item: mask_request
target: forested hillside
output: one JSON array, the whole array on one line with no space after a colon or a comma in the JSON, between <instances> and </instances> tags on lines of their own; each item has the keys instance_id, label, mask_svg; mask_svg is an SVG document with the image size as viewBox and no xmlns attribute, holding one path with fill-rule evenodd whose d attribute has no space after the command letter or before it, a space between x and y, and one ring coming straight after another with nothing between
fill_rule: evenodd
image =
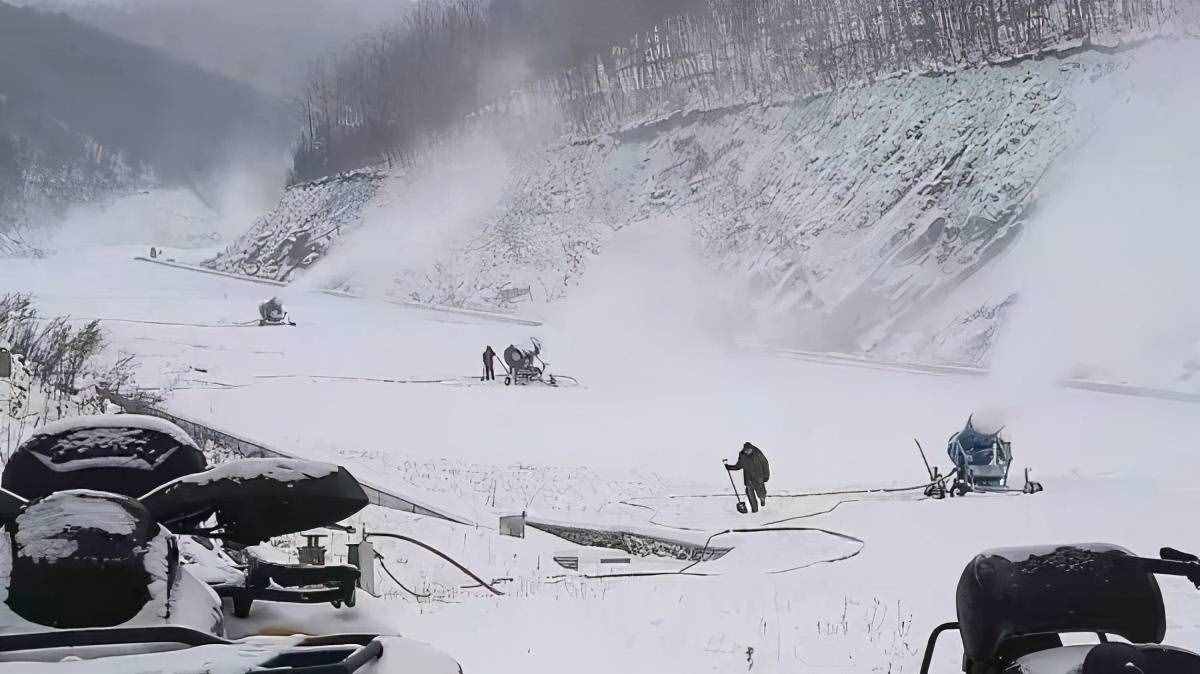
<instances>
[{"instance_id":1,"label":"forested hillside","mask_svg":"<svg viewBox=\"0 0 1200 674\"><path fill-rule=\"evenodd\" d=\"M379 162L409 163L432 144L474 127L511 139L518 128L592 136L684 108L711 108L744 102L795 98L866 82L900 71L932 72L1024 58L1048 49L1106 44L1160 31L1193 7L1189 0L1132 0L1118 5L1101 0L1020 0L984 4L962 0L890 0L881 4L844 0L673 0L667 3L506 0L488 3L463 0L447 5L423 3L398 27L380 32L315 69L301 105L305 126L294 159L294 180L307 180Z\"/></svg>"}]
</instances>

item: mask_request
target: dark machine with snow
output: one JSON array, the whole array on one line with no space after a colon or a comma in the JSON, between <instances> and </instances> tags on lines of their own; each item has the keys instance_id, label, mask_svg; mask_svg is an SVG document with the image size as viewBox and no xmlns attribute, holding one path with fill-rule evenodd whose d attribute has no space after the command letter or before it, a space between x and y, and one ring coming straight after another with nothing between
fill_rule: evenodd
<instances>
[{"instance_id":1,"label":"dark machine with snow","mask_svg":"<svg viewBox=\"0 0 1200 674\"><path fill-rule=\"evenodd\" d=\"M531 338L531 348L523 349L511 344L503 351L503 359L506 371L505 385L515 384L522 385L532 382L538 382L557 387L558 383L554 375L547 373L548 365L540 356L542 349L542 343L537 338Z\"/></svg>"},{"instance_id":2,"label":"dark machine with snow","mask_svg":"<svg viewBox=\"0 0 1200 674\"><path fill-rule=\"evenodd\" d=\"M259 323L260 326L271 326L286 325L293 326L296 324L290 320L287 313L284 309L282 302L276 297L272 298L260 304L258 310L260 316Z\"/></svg>"},{"instance_id":3,"label":"dark machine with snow","mask_svg":"<svg viewBox=\"0 0 1200 674\"><path fill-rule=\"evenodd\" d=\"M93 662L105 672L128 669L116 659L137 654L137 671L193 672L200 657L211 674L280 673L351 674L378 660L386 649L401 670L435 674L459 672L456 662L399 637L356 634L317 637L256 635L255 627L237 621L248 616L254 601L280 602L284 613L288 604L331 603L334 607L354 606L358 569L352 566L301 566L259 559L251 547L273 537L334 524L364 508L369 501L360 484L341 466L291 459L243 459L210 467L188 434L166 421L132 414L73 418L45 426L17 449L5 466L0 482L0 513L7 535L0 535L0 578L6 598L0 608L0 673L26 671L32 662L57 662L68 656ZM425 668L409 670L405 653L415 652ZM228 640L228 630L253 639ZM189 653L188 648L206 646L203 656ZM223 599L231 600L232 616L226 616ZM312 616L300 622L312 631ZM290 633L267 627L269 634Z\"/></svg>"},{"instance_id":4,"label":"dark machine with snow","mask_svg":"<svg viewBox=\"0 0 1200 674\"><path fill-rule=\"evenodd\" d=\"M926 490L927 495L941 497L947 494L951 496L962 496L969 492L1003 492L1018 491L1008 486L1008 476L1013 460L1012 443L1001 436L1002 428L991 431L981 431L975 427L973 417L969 417L963 429L952 434L948 439L946 452L953 465L952 471L944 475L926 465L932 482ZM1026 468L1024 485L1019 491L1031 494L1043 491L1043 484L1029 480L1029 472ZM945 486L952 476L954 481Z\"/></svg>"},{"instance_id":5,"label":"dark machine with snow","mask_svg":"<svg viewBox=\"0 0 1200 674\"><path fill-rule=\"evenodd\" d=\"M958 630L963 644L962 672L971 674L1200 674L1200 655L1162 644L1166 629L1165 607L1155 574L1185 577L1200 588L1200 561L1192 555L1163 547L1158 558L1141 558L1120 547L1104 544L1080 544L1000 549L983 552L968 563L957 585L956 602L958 621L937 626L930 635L920 673L928 673L940 633ZM1062 635L1073 633L1094 634L1098 642L1064 646ZM1124 642L1110 641L1109 636L1120 637Z\"/></svg>"}]
</instances>

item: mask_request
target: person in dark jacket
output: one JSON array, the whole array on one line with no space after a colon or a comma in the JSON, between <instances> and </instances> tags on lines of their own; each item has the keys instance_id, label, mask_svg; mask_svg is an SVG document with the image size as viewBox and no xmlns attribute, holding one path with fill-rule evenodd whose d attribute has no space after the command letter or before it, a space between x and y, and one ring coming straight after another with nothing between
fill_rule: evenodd
<instances>
[{"instance_id":1,"label":"person in dark jacket","mask_svg":"<svg viewBox=\"0 0 1200 674\"><path fill-rule=\"evenodd\" d=\"M761 450L750 442L745 442L735 464L724 464L727 470L742 470L747 497L751 507L752 512L758 512L760 503L765 506L766 494L765 484L769 479L770 475L769 462Z\"/></svg>"},{"instance_id":2,"label":"person in dark jacket","mask_svg":"<svg viewBox=\"0 0 1200 674\"><path fill-rule=\"evenodd\" d=\"M490 380L495 381L494 366L494 361L496 354L492 347L487 345L482 355L484 367L484 380L486 381Z\"/></svg>"}]
</instances>

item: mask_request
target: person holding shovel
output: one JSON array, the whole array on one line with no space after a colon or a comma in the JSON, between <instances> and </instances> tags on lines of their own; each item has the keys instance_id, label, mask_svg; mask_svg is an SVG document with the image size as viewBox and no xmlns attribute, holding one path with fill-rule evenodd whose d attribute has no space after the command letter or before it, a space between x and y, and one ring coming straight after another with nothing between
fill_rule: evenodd
<instances>
[{"instance_id":1,"label":"person holding shovel","mask_svg":"<svg viewBox=\"0 0 1200 674\"><path fill-rule=\"evenodd\" d=\"M496 353L490 345L487 345L482 355L484 368L484 372L483 381L495 381L494 364L494 360L496 356Z\"/></svg>"},{"instance_id":2,"label":"person holding shovel","mask_svg":"<svg viewBox=\"0 0 1200 674\"><path fill-rule=\"evenodd\" d=\"M745 442L735 464L724 463L725 467L728 471L742 470L745 488L752 512L758 513L760 503L765 506L766 494L765 484L769 479L770 475L769 462L761 450L750 442Z\"/></svg>"}]
</instances>

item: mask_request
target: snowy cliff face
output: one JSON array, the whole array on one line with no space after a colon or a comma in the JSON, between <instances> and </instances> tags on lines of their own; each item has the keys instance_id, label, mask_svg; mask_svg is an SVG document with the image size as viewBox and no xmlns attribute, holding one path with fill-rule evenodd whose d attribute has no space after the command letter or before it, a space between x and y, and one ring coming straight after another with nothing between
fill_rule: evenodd
<instances>
[{"instance_id":1,"label":"snowy cliff face","mask_svg":"<svg viewBox=\"0 0 1200 674\"><path fill-rule=\"evenodd\" d=\"M375 195L381 176L375 173L363 171L344 174L287 188L277 207L258 219L245 234L235 240L207 264L217 269L279 280L289 280L297 270L309 267L323 256L327 245L341 236L343 226L351 230L362 218L363 210Z\"/></svg>"},{"instance_id":2,"label":"snowy cliff face","mask_svg":"<svg viewBox=\"0 0 1200 674\"><path fill-rule=\"evenodd\" d=\"M535 302L552 302L571 296L590 266L604 259L617 232L658 229L680 221L714 275L743 299L757 338L811 348L883 352L981 364L992 346L998 324L1017 299L1012 284L986 288L968 301L946 302L965 281L1009 250L1028 225L1057 161L1082 145L1096 126L1096 116L1129 92L1128 69L1139 53L1166 47L1151 45L1116 53L1097 51L934 75L904 74L861 87L805 100L682 113L617 133L510 156L497 197L475 211L471 226L441 221L426 202L417 217L405 210L411 196L388 182L373 196L351 182L333 182L322 188L363 206L358 215L404 230L450 231L417 255L402 246L390 252L387 282L353 272L364 244L378 240L378 227L364 229L355 245L337 245L327 252L345 272L336 275L336 285L393 294L420 301L503 309L508 299L501 289L530 286ZM357 223L348 209L326 220L323 200L300 199L309 187L290 189L277 219L313 230L351 233ZM259 224L215 263L230 270L233 261L282 244L294 229ZM474 183L494 178L483 160L457 184L436 183L412 201L428 201L440 189L449 209ZM273 262L271 277L284 278L285 263Z\"/></svg>"}]
</instances>

